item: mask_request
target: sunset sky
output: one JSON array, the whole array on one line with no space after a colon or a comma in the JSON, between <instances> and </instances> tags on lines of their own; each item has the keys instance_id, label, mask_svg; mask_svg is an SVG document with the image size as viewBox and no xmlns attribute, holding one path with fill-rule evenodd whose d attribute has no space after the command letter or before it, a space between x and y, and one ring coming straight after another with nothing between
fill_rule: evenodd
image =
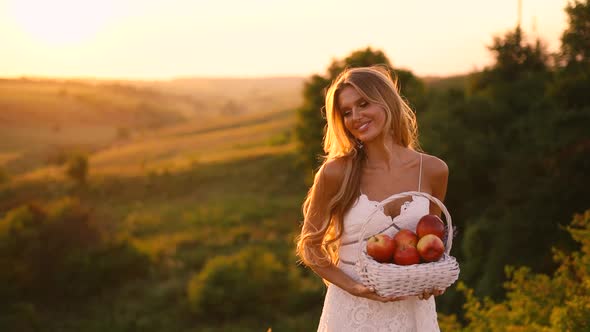
<instances>
[{"instance_id":1,"label":"sunset sky","mask_svg":"<svg viewBox=\"0 0 590 332\"><path fill-rule=\"evenodd\" d=\"M517 20L517 0L421 0L417 1L277 0L60 0L0 0L0 77L38 76L49 77L86 77L130 79L163 79L192 76L226 77L303 76L324 72L332 59L344 57L354 50L368 46L384 50L395 66L409 69L419 75L451 75L480 69L491 60L486 46L491 44L493 37L515 27ZM568 0L523 0L522 28L530 36L539 35L551 52L558 49L560 36L567 24L564 8Z\"/></svg>"}]
</instances>

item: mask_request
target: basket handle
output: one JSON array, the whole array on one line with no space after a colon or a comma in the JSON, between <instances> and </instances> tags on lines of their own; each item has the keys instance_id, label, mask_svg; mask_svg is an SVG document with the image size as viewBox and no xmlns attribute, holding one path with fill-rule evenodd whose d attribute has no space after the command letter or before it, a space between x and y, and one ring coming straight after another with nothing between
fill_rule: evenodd
<instances>
[{"instance_id":1,"label":"basket handle","mask_svg":"<svg viewBox=\"0 0 590 332\"><path fill-rule=\"evenodd\" d=\"M449 256L452 245L453 234L452 219L445 205L437 198L425 192L411 191L407 191L396 194L390 196L377 204L373 211L369 215L363 224L360 232L358 241L359 245L358 258L358 263L361 264L363 255L363 244L367 226L377 212L381 211L385 205L396 199L408 196L421 196L426 198L435 203L441 210L445 216L445 220L448 226L446 242L446 248L445 253Z\"/></svg>"}]
</instances>

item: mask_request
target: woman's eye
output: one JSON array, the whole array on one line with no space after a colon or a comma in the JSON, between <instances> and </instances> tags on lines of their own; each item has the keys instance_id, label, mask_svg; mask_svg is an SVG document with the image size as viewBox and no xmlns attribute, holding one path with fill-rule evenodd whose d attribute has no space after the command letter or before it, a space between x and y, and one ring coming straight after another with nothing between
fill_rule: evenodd
<instances>
[{"instance_id":1,"label":"woman's eye","mask_svg":"<svg viewBox=\"0 0 590 332\"><path fill-rule=\"evenodd\" d=\"M364 107L368 106L368 103L364 101L362 102L358 105L362 108L366 108Z\"/></svg>"},{"instance_id":2,"label":"woman's eye","mask_svg":"<svg viewBox=\"0 0 590 332\"><path fill-rule=\"evenodd\" d=\"M346 117L350 115L351 113L351 111L344 111L343 114L344 117Z\"/></svg>"}]
</instances>

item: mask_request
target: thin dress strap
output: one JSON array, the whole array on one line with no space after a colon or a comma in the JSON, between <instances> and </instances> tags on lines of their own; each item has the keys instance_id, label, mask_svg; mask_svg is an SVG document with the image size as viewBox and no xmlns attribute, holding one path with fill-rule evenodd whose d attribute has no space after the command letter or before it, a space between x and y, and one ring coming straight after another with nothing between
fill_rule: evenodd
<instances>
[{"instance_id":1,"label":"thin dress strap","mask_svg":"<svg viewBox=\"0 0 590 332\"><path fill-rule=\"evenodd\" d=\"M422 169L422 165L423 155L424 154L420 153L420 166L419 181L419 185L418 192L422 191L421 190L421 183Z\"/></svg>"}]
</instances>

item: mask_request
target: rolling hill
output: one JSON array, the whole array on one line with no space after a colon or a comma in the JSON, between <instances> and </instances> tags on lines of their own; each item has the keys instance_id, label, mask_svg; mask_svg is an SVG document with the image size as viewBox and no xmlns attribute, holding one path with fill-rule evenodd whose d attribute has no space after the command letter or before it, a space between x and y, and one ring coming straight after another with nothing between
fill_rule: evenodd
<instances>
[{"instance_id":1,"label":"rolling hill","mask_svg":"<svg viewBox=\"0 0 590 332\"><path fill-rule=\"evenodd\" d=\"M0 79L0 166L11 176L28 173L43 174L63 163L69 154L78 152L95 155L97 169L125 164L125 168L144 169L147 163L155 162L164 168L167 162L177 165L198 159L202 161L223 159L234 153L249 153L248 148L254 141L281 140L294 120L285 110L293 110L300 102L301 78L268 79L189 79L155 82L126 82L32 79ZM131 165L124 160L136 160L138 165ZM249 129L254 129L255 135L248 134Z\"/></svg>"}]
</instances>

